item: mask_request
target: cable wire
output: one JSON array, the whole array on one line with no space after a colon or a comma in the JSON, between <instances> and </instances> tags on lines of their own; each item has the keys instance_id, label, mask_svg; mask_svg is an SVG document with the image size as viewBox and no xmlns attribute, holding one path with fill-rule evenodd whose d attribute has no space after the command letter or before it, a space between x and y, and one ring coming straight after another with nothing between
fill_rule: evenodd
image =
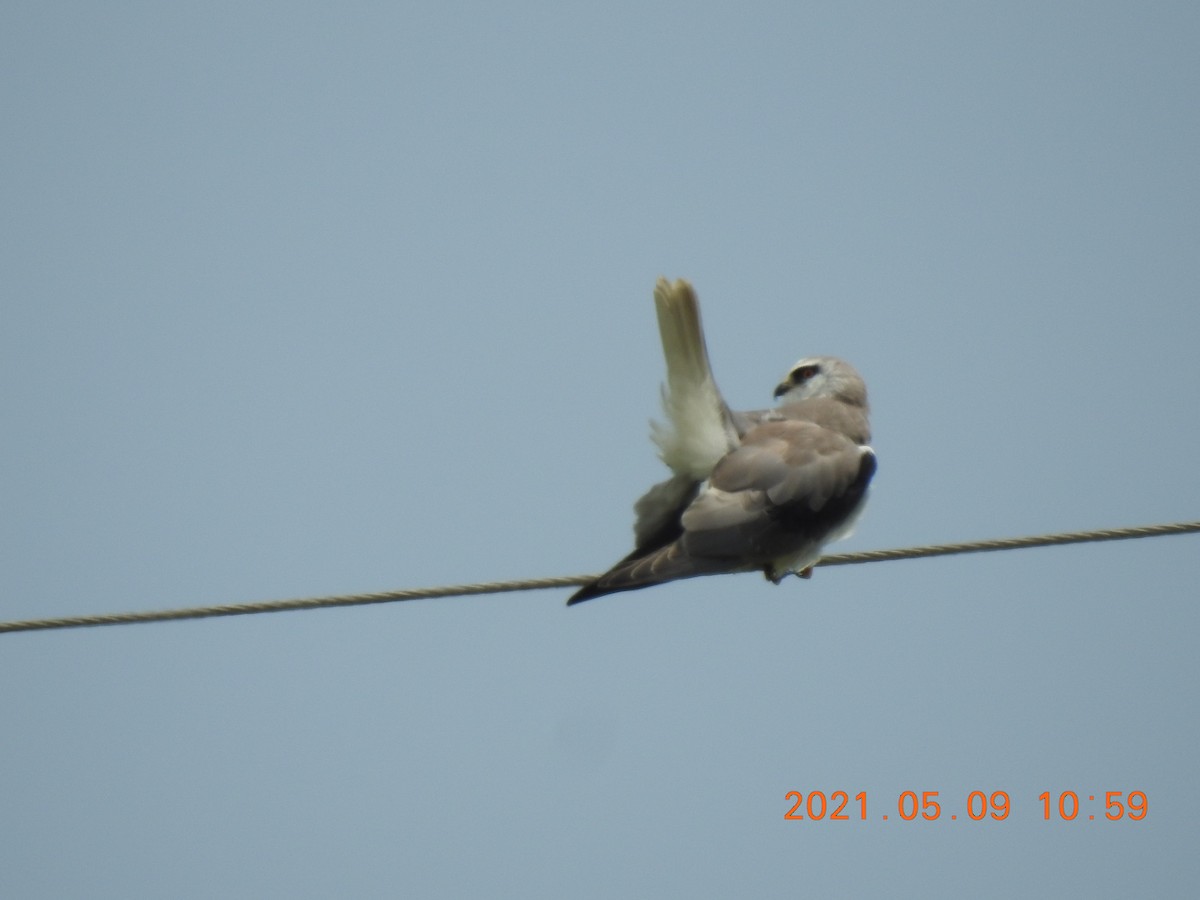
<instances>
[{"instance_id":1,"label":"cable wire","mask_svg":"<svg viewBox=\"0 0 1200 900\"><path fill-rule=\"evenodd\" d=\"M465 596L581 586L593 580L596 575L585 575L470 584L417 589L233 604L151 611L0 622L0 633L118 625L364 605L455 596ZM1012 550L1046 546L1133 539L1200 532L1200 521L1063 533L829 555L816 564L823 567L961 554Z\"/></svg>"}]
</instances>

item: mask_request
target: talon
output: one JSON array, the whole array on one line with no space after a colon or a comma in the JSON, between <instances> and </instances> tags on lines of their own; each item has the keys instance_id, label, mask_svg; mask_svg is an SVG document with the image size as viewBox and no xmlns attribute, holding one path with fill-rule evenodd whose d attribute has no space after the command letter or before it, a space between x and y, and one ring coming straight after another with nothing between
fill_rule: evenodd
<instances>
[{"instance_id":1,"label":"talon","mask_svg":"<svg viewBox=\"0 0 1200 900\"><path fill-rule=\"evenodd\" d=\"M810 579L813 574L813 566L809 565L797 573L798 577L805 579Z\"/></svg>"}]
</instances>

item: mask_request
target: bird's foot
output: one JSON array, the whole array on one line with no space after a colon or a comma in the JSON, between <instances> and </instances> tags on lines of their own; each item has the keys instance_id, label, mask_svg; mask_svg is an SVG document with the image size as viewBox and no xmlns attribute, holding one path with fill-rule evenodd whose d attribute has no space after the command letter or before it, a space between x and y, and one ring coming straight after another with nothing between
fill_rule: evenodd
<instances>
[{"instance_id":1,"label":"bird's foot","mask_svg":"<svg viewBox=\"0 0 1200 900\"><path fill-rule=\"evenodd\" d=\"M768 580L777 585L789 574L793 573L789 570L781 572L772 566L766 566L763 570L764 577ZM809 565L803 569L795 572L798 577L805 579L811 579L813 572L813 565Z\"/></svg>"}]
</instances>

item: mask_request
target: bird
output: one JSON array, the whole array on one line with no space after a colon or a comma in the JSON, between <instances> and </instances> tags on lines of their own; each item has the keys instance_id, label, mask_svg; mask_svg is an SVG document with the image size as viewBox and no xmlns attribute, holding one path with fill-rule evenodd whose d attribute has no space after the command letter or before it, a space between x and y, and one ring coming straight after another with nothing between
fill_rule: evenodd
<instances>
[{"instance_id":1,"label":"bird","mask_svg":"<svg viewBox=\"0 0 1200 900\"><path fill-rule=\"evenodd\" d=\"M808 579L826 544L849 535L865 505L869 486L876 469L876 454L871 447L866 385L851 364L834 356L806 356L793 365L773 392L778 405L765 410L733 411L726 404L712 375L696 292L688 281L659 278L653 294L667 369L661 396L666 423L651 422L651 436L672 476L652 487L635 503L634 550L601 575L588 582L567 600L568 607L601 596L698 576L759 571L777 585L790 573Z\"/></svg>"}]
</instances>

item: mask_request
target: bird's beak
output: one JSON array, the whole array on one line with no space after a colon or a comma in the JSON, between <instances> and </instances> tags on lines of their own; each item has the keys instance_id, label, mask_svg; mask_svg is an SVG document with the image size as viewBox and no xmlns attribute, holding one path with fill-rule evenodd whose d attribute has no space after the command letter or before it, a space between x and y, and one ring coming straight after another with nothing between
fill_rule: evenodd
<instances>
[{"instance_id":1,"label":"bird's beak","mask_svg":"<svg viewBox=\"0 0 1200 900\"><path fill-rule=\"evenodd\" d=\"M776 400L789 391L792 386L789 382L785 381L779 384L775 389L773 395Z\"/></svg>"}]
</instances>

